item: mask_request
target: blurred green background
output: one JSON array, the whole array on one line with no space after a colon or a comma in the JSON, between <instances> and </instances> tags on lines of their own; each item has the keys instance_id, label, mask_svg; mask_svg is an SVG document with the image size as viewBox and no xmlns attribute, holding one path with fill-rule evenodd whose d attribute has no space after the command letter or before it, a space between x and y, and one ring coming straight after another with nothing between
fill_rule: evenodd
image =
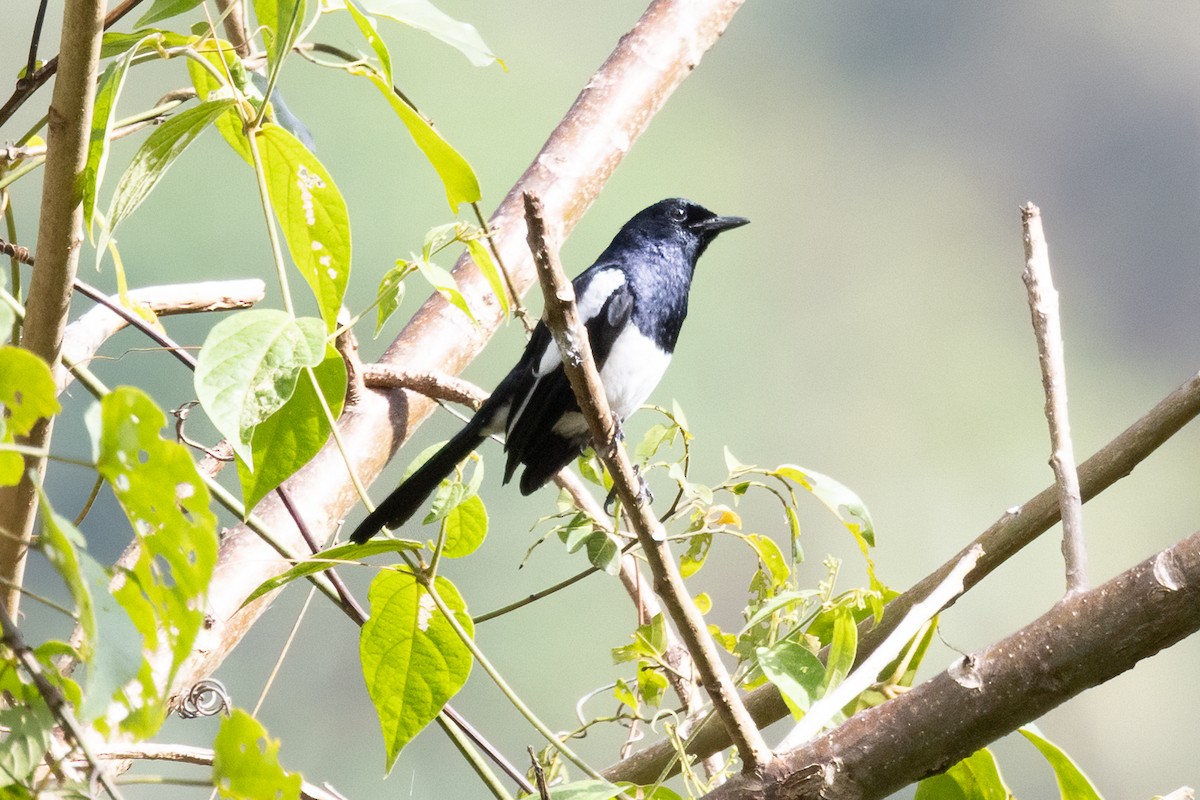
<instances>
[{"instance_id":1,"label":"blurred green background","mask_svg":"<svg viewBox=\"0 0 1200 800\"><path fill-rule=\"evenodd\" d=\"M836 477L857 491L875 514L880 577L902 591L1004 513L1051 482L1040 381L1023 286L1018 205L1031 200L1042 208L1063 309L1075 451L1088 456L1200 367L1200 5L1179 3L803 3L750 1L635 146L563 250L569 271L583 269L631 214L661 197L682 195L754 222L714 244L698 271L688 328L655 401L679 400L697 437L697 478L719 480L724 446L749 464L794 462ZM508 68L475 69L451 49L417 32L384 23L398 83L476 167L489 210L518 177L590 75L643 10L643 2L442 2L444 11L474 24ZM379 730L358 674L356 630L318 600L261 712L286 765L355 797L466 798L483 792L440 733L431 729L409 747L384 785ZM292 58L280 81L291 108L308 124L350 207L355 249L350 306L369 303L381 274L448 216L437 179L373 88ZM1038 724L1069 751L1108 797L1148 797L1200 780L1195 728L1200 640L1190 639L1053 711ZM179 162L118 237L131 284L272 275L253 176L217 136L209 132ZM636 621L616 581L598 575L557 596L478 629L481 644L552 727L570 728L577 698L625 673L610 665L609 649L625 642ZM1092 578L1100 582L1197 529L1200 429L1193 425L1085 510ZM584 561L550 542L521 567L533 520L553 510L551 489L526 499L499 487L496 468L484 486L493 532L479 553L445 567L476 614L511 601L582 569ZM1063 583L1056 528L953 607L925 664L927 673L1024 625L1060 598ZM240 705L252 707L307 591L290 588L218 673ZM93 366L108 381L147 385L165 409L191 399L190 377L165 355L128 351L146 343L123 333ZM519 764L527 744L542 745L478 670L454 704ZM713 622L736 630L753 562L743 548L720 543L695 585L714 596ZM815 502L802 520L808 575L818 581L826 553L846 559L842 586L863 580L851 541ZM995 746L1010 786L1023 798L1054 796L1052 775L1027 743L1009 739ZM36 4L27 0L8 6L0 42L0 74L14 77L24 58ZM145 108L164 91L186 83L181 63L139 69L121 97L122 114ZM514 361L523 341L519 325L509 324L465 376L489 387ZM112 501L104 499L86 524L92 550L104 561L125 544ZM50 488L59 510L73 516L90 489L90 477L59 467ZM412 456L458 424L439 413L371 492L382 498ZM36 175L13 189L21 238L33 243L39 187ZM315 38L353 50L361 40L344 19L325 19ZM86 436L69 414L56 432L56 451L87 455ZM215 721L175 722L162 738L208 744ZM600 766L613 761L619 735L589 735L579 749ZM0 137L13 140L45 110L48 88L31 100ZM166 325L179 340L199 344L212 321L174 319ZM765 504L746 509L746 529L785 536ZM27 602L27 627L61 635L61 621ZM140 139L114 150L103 203ZM35 556L29 583L53 595L57 584L43 560ZM362 331L364 356L375 357L400 326L401 312L378 342ZM95 275L88 250L82 277L112 289L112 266ZM52 7L42 53L55 52L60 10ZM360 569L348 577L361 597L372 573ZM74 388L68 411L90 403Z\"/></svg>"}]
</instances>

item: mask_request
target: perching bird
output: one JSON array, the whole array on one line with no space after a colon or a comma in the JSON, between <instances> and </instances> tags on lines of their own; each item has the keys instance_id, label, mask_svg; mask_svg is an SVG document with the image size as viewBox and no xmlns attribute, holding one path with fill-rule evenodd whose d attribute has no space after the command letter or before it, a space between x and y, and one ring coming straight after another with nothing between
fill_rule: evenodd
<instances>
[{"instance_id":1,"label":"perching bird","mask_svg":"<svg viewBox=\"0 0 1200 800\"><path fill-rule=\"evenodd\" d=\"M594 264L573 280L579 315L587 330L592 350L612 413L620 422L640 407L661 378L673 353L688 306L688 294L698 259L719 233L749 223L744 217L719 216L690 200L666 199L643 210L626 223ZM525 465L519 484L522 495L533 493L570 462L591 442L588 429L563 369L559 350L543 321L538 323L520 360L462 430L452 438L387 497L353 532L350 539L361 544L384 527L397 528L409 519L449 473L490 435L504 434L507 459L503 481L507 484L520 464Z\"/></svg>"}]
</instances>

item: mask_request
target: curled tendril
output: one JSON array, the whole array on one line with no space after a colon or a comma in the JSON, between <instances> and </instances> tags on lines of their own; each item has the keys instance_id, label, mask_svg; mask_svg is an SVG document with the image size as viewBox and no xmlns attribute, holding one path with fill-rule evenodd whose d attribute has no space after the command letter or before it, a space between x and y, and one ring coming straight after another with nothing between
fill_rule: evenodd
<instances>
[{"instance_id":1,"label":"curled tendril","mask_svg":"<svg viewBox=\"0 0 1200 800\"><path fill-rule=\"evenodd\" d=\"M232 706L232 701L221 682L214 679L204 679L194 684L181 701L178 711L180 718L191 719L203 716L213 716L220 713L227 713Z\"/></svg>"}]
</instances>

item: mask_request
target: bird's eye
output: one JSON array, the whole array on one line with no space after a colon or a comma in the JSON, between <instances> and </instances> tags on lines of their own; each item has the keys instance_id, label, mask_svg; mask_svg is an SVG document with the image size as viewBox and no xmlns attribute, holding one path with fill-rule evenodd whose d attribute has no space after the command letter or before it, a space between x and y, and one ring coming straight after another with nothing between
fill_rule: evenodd
<instances>
[{"instance_id":1,"label":"bird's eye","mask_svg":"<svg viewBox=\"0 0 1200 800\"><path fill-rule=\"evenodd\" d=\"M678 222L682 222L686 220L688 215L687 209L681 206L676 206L670 210L669 215L672 220Z\"/></svg>"}]
</instances>

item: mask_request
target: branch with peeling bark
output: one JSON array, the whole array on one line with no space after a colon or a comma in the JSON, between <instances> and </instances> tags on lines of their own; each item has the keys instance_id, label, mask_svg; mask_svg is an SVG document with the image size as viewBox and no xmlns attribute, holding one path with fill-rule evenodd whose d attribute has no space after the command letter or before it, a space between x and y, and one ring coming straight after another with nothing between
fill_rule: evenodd
<instances>
[{"instance_id":1,"label":"branch with peeling bark","mask_svg":"<svg viewBox=\"0 0 1200 800\"><path fill-rule=\"evenodd\" d=\"M1109 680L1200 629L1200 535L1196 533L1093 590L1069 596L1037 620L1011 636L955 662L949 669L901 696L855 715L832 732L779 758L765 776L738 775L706 797L714 800L754 797L763 800L798 800L802 798L881 798L921 778L943 770L1001 736L1038 717L1085 690Z\"/></svg>"},{"instance_id":2,"label":"branch with peeling bark","mask_svg":"<svg viewBox=\"0 0 1200 800\"><path fill-rule=\"evenodd\" d=\"M573 288L558 263L555 249L549 244L540 199L527 191L524 196L529 242L545 298L544 322L552 333L561 354L563 367L588 426L595 449L614 481L614 487L634 528L653 576L655 590L665 605L690 654L717 713L736 745L746 771L760 770L771 760L771 752L743 703L700 614L688 593L665 541L665 534L641 490L639 480L622 444L616 439L617 422L611 413L591 351L587 333L577 313Z\"/></svg>"}]
</instances>

